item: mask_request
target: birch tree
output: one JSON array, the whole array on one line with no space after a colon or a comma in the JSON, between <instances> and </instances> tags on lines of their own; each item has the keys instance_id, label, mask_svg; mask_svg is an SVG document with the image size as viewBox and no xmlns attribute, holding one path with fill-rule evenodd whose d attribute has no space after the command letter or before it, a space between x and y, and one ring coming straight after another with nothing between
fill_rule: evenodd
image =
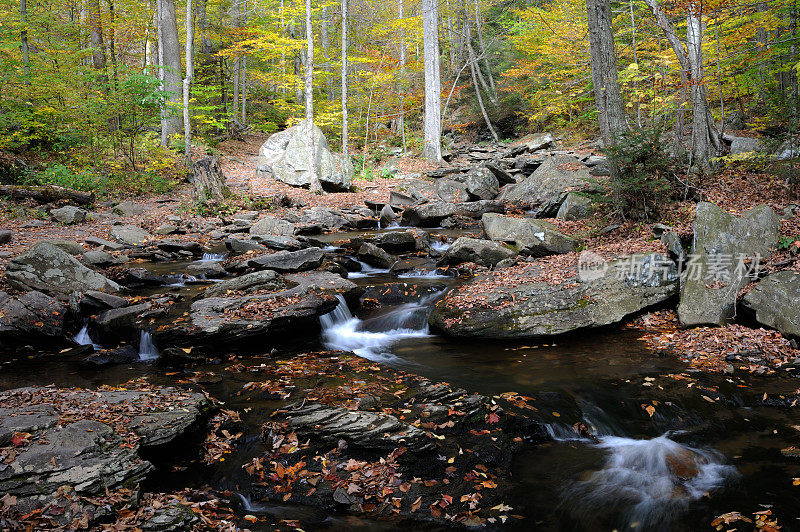
<instances>
[{"instance_id":1,"label":"birch tree","mask_svg":"<svg viewBox=\"0 0 800 532\"><path fill-rule=\"evenodd\" d=\"M440 58L438 38L438 0L422 0L423 37L424 57L424 81L425 85L424 104L424 137L423 158L438 162L442 160L441 149L441 95Z\"/></svg>"}]
</instances>

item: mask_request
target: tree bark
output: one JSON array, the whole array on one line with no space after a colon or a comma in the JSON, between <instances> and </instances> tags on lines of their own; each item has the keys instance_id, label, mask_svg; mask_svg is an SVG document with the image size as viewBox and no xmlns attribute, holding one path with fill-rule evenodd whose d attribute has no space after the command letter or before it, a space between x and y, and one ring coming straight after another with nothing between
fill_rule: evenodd
<instances>
[{"instance_id":1,"label":"tree bark","mask_svg":"<svg viewBox=\"0 0 800 532\"><path fill-rule=\"evenodd\" d=\"M400 41L400 86L398 91L398 95L400 103L400 109L399 128L402 141L402 147L404 156L406 152L405 110L404 104L406 79L406 53L407 53L405 40L406 36L404 30L401 30ZM398 0L398 16L402 23L404 16L404 0Z\"/></svg>"},{"instance_id":2,"label":"tree bark","mask_svg":"<svg viewBox=\"0 0 800 532\"><path fill-rule=\"evenodd\" d=\"M20 0L20 10L22 27L20 36L23 61L23 66L25 77L25 84L30 86L30 59L28 39L27 20L27 5L26 0Z\"/></svg>"},{"instance_id":3,"label":"tree bark","mask_svg":"<svg viewBox=\"0 0 800 532\"><path fill-rule=\"evenodd\" d=\"M424 145L422 154L424 158L437 162L442 161L441 148L441 94L440 61L438 34L438 0L422 0L425 95L424 126Z\"/></svg>"},{"instance_id":4,"label":"tree bark","mask_svg":"<svg viewBox=\"0 0 800 532\"><path fill-rule=\"evenodd\" d=\"M492 137L495 142L499 142L498 136L494 128L486 111L483 100L480 87L478 83L477 72L479 65L475 55L474 50L471 44L471 33L468 25L467 30L466 38L469 57L469 61L473 84L478 104L483 117Z\"/></svg>"},{"instance_id":5,"label":"tree bark","mask_svg":"<svg viewBox=\"0 0 800 532\"><path fill-rule=\"evenodd\" d=\"M90 31L90 41L92 53L92 65L94 69L100 73L99 77L104 80L105 76L106 60L103 36L102 27L101 10L99 0L88 0Z\"/></svg>"},{"instance_id":6,"label":"tree bark","mask_svg":"<svg viewBox=\"0 0 800 532\"><path fill-rule=\"evenodd\" d=\"M164 141L169 137L183 130L183 122L182 117L178 110L182 105L181 54L174 0L161 0L162 7L161 12L161 38L163 54L162 63L164 88L169 94L166 119L163 125L164 129L162 133Z\"/></svg>"},{"instance_id":7,"label":"tree bark","mask_svg":"<svg viewBox=\"0 0 800 532\"><path fill-rule=\"evenodd\" d=\"M592 77L596 104L598 111L598 120L603 141L606 146L613 144L615 139L624 134L628 130L623 102L617 78L617 70L612 27L612 14L609 0L587 0L587 7Z\"/></svg>"},{"instance_id":8,"label":"tree bark","mask_svg":"<svg viewBox=\"0 0 800 532\"><path fill-rule=\"evenodd\" d=\"M185 155L186 163L187 167L191 167L191 131L190 108L190 88L193 77L193 48L194 32L192 16L192 0L186 0L186 32L185 55L185 69L186 73L183 82L183 111L184 133Z\"/></svg>"},{"instance_id":9,"label":"tree bark","mask_svg":"<svg viewBox=\"0 0 800 532\"><path fill-rule=\"evenodd\" d=\"M309 146L308 161L310 177L310 191L317 193L322 193L321 183L317 172L316 157L316 151L314 143L314 113L313 90L313 79L314 47L312 17L312 9L311 0L306 0L305 5L306 10L305 17L306 38L307 44L305 80L305 107L306 121L308 129L308 142Z\"/></svg>"},{"instance_id":10,"label":"tree bark","mask_svg":"<svg viewBox=\"0 0 800 532\"><path fill-rule=\"evenodd\" d=\"M478 38L479 51L485 65L488 82L489 95L491 100L494 105L499 105L496 89L492 73L492 69L486 50L483 37L482 24L480 13L479 1L475 0L474 6L475 14L476 31ZM480 69L479 64L476 68Z\"/></svg>"},{"instance_id":11,"label":"tree bark","mask_svg":"<svg viewBox=\"0 0 800 532\"><path fill-rule=\"evenodd\" d=\"M347 74L348 66L348 59L347 55L348 51L348 4L347 0L342 0L341 4L342 16L342 22L341 35L342 39L341 48L341 81L342 103L342 148L344 161L347 161L349 156L348 151L348 78Z\"/></svg>"},{"instance_id":12,"label":"tree bark","mask_svg":"<svg viewBox=\"0 0 800 532\"><path fill-rule=\"evenodd\" d=\"M193 164L191 180L194 189L196 200L200 202L207 202L211 201L219 203L232 194L226 184L225 177L220 164L216 157L204 157Z\"/></svg>"}]
</instances>

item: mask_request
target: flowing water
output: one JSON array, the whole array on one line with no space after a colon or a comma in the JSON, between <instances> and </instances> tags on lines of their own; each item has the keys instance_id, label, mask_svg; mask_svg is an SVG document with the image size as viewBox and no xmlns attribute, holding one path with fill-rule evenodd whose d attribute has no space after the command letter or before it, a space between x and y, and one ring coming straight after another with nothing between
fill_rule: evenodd
<instances>
[{"instance_id":1,"label":"flowing water","mask_svg":"<svg viewBox=\"0 0 800 532\"><path fill-rule=\"evenodd\" d=\"M792 484L800 475L800 459L780 453L783 448L800 447L800 416L792 406L800 381L786 376L754 377L745 372L732 375L710 375L691 371L677 359L657 355L648 350L634 331L614 328L545 341L506 342L446 339L432 333L426 324L429 311L448 283L459 282L429 274L401 279L385 270L366 267L353 280L365 289L404 282L425 288L423 295L390 307L353 312L341 298L335 310L320 318L320 338L303 343L303 349L340 349L436 380L490 396L513 392L536 398L537 415L554 440L550 443L526 446L513 463L514 489L506 503L525 519L507 525L516 530L710 530L710 522L717 516L733 510L748 514L769 509L780 518L781 530L797 530L800 517L800 488ZM237 394L244 382L230 378L205 386L210 393L241 413L248 430L238 455L211 467L190 466L184 473L158 477L159 488L207 485L244 494L239 502L243 511L300 520L310 529L339 530L388 530L415 529L418 525L364 520L352 517L332 516L314 509L249 501L246 494L248 479L240 465L250 457L263 451L258 438L259 428L275 405L244 402ZM95 386L118 383L146 374L155 384L174 384L175 379L153 364L136 364L97 369L87 368L67 359L47 358L48 372L41 372L42 361L21 356L0 370L0 389L30 385ZM159 356L148 331L142 331L139 346L141 360L153 360ZM74 339L81 344L92 343L86 327ZM220 366L208 365L196 370L221 373ZM260 353L254 353L244 363L257 364ZM178 289L192 297L192 285Z\"/></svg>"}]
</instances>

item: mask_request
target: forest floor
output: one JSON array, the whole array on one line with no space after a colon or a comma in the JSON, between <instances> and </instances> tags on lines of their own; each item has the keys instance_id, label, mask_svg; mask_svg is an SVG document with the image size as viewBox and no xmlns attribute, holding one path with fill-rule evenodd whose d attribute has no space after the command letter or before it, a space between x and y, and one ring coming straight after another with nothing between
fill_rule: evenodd
<instances>
[{"instance_id":1,"label":"forest floor","mask_svg":"<svg viewBox=\"0 0 800 532\"><path fill-rule=\"evenodd\" d=\"M734 325L726 327L682 329L673 310L662 310L639 316L624 326L642 331L642 340L653 349L677 355L697 369L716 372L730 372L736 363L736 368L762 374L796 370L794 363L800 364L800 353L794 341L787 340L775 331ZM13 236L9 243L0 246L0 290L13 293L3 274L7 260L41 239L61 239L83 241L88 235L107 239L111 225L132 222L152 232L171 215L197 219L217 219L221 216L200 216L192 211L191 187L183 185L170 194L129 198L145 208L145 214L127 217L114 213L111 202L100 203L88 222L69 226L62 225L40 216L35 209L22 209L0 202L0 227L12 230ZM319 195L275 181L256 178L254 169L259 149L266 137L253 135L242 141L227 141L219 145L219 157L230 188L238 195L255 199L289 197L303 209L319 206L332 208L363 207L365 201L385 202L402 177L432 169L435 165L413 157L396 157L384 162L398 170L396 177L353 180L356 192ZM741 214L756 205L766 204L782 216L781 236L800 241L800 203L783 183L770 174L730 168L704 181L704 198L735 214ZM606 259L639 252L666 252L662 243L653 234L653 223L625 222L609 232L610 219L599 213L587 219L573 222L550 220L561 232L585 241L585 249L599 253ZM538 259L536 271L523 261L501 272L500 277L513 277L516 282L546 281L557 284L577 275L578 252ZM671 204L658 222L665 224L687 240L691 238L695 203L687 201ZM800 271L800 261L787 250L780 250L763 267L764 274L787 269ZM270 213L277 216L298 207L275 207ZM750 355L744 362L736 356L744 352ZM212 244L210 238L201 236L201 243ZM742 290L740 297L750 289L751 285ZM170 239L181 239L181 235L171 235Z\"/></svg>"}]
</instances>

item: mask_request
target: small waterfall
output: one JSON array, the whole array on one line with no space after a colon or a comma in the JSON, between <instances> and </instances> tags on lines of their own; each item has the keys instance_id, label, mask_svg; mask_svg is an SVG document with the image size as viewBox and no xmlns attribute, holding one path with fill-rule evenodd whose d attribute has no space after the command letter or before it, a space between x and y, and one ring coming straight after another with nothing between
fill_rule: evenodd
<instances>
[{"instance_id":1,"label":"small waterfall","mask_svg":"<svg viewBox=\"0 0 800 532\"><path fill-rule=\"evenodd\" d=\"M374 275L387 274L391 271L388 269L383 269L375 268L362 261L357 261L361 267L361 271L357 272L348 272L348 278L362 278Z\"/></svg>"},{"instance_id":2,"label":"small waterfall","mask_svg":"<svg viewBox=\"0 0 800 532\"><path fill-rule=\"evenodd\" d=\"M181 287L185 287L187 283L193 283L198 281L198 278L192 275L186 274L178 274L166 277L175 281L171 283L167 286L177 288Z\"/></svg>"},{"instance_id":3,"label":"small waterfall","mask_svg":"<svg viewBox=\"0 0 800 532\"><path fill-rule=\"evenodd\" d=\"M226 254L208 253L204 253L200 260L203 262L215 262L224 260L226 258Z\"/></svg>"},{"instance_id":4,"label":"small waterfall","mask_svg":"<svg viewBox=\"0 0 800 532\"><path fill-rule=\"evenodd\" d=\"M440 253L444 253L450 248L452 244L448 242L435 241L430 244L431 249Z\"/></svg>"},{"instance_id":5,"label":"small waterfall","mask_svg":"<svg viewBox=\"0 0 800 532\"><path fill-rule=\"evenodd\" d=\"M380 316L363 321L353 317L343 297L337 294L339 303L334 311L320 317L324 344L328 349L351 351L359 356L372 360L386 360L392 358L387 352L389 346L399 340L407 338L419 338L429 336L427 317L430 301L440 294L424 297L420 302L401 305Z\"/></svg>"},{"instance_id":6,"label":"small waterfall","mask_svg":"<svg viewBox=\"0 0 800 532\"><path fill-rule=\"evenodd\" d=\"M152 340L152 334L148 331L142 330L140 334L139 351L139 359L142 361L151 361L157 359L160 354L158 350L155 346Z\"/></svg>"},{"instance_id":7,"label":"small waterfall","mask_svg":"<svg viewBox=\"0 0 800 532\"><path fill-rule=\"evenodd\" d=\"M450 276L446 275L439 274L436 270L425 271L419 270L414 270L398 275L398 278L411 278L434 279L439 279L450 278Z\"/></svg>"},{"instance_id":8,"label":"small waterfall","mask_svg":"<svg viewBox=\"0 0 800 532\"><path fill-rule=\"evenodd\" d=\"M603 468L565 490L564 505L579 518L594 519L599 508L615 508L621 511L619 529L634 527L640 530L652 530L669 529L669 524L679 513L687 510L690 502L697 500L714 490L721 488L730 480L739 476L735 468L721 463L721 456L712 451L702 450L683 445L663 435L652 439L634 439L616 436L602 436L597 447L606 450L608 454Z\"/></svg>"},{"instance_id":9,"label":"small waterfall","mask_svg":"<svg viewBox=\"0 0 800 532\"><path fill-rule=\"evenodd\" d=\"M79 345L85 346L86 345L92 345L95 350L102 349L102 346L94 342L91 338L88 331L88 322L82 328L72 339Z\"/></svg>"}]
</instances>

